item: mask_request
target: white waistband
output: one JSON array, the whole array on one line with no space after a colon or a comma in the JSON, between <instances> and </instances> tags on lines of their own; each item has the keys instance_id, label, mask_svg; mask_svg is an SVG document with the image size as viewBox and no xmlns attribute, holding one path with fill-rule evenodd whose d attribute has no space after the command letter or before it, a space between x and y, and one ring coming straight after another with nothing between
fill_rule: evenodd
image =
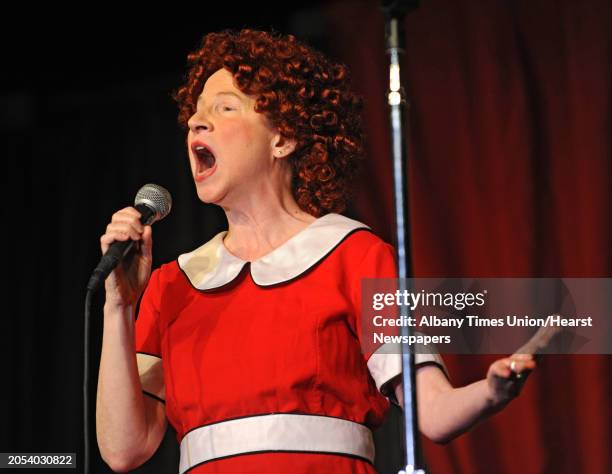
<instances>
[{"instance_id":1,"label":"white waistband","mask_svg":"<svg viewBox=\"0 0 612 474\"><path fill-rule=\"evenodd\" d=\"M184 473L195 466L210 460L240 454L267 451L288 451L334 453L359 457L374 463L374 446L372 432L368 427L348 420L325 416L302 414L267 414L229 420L201 427L188 432L180 443L180 474Z\"/></svg>"}]
</instances>

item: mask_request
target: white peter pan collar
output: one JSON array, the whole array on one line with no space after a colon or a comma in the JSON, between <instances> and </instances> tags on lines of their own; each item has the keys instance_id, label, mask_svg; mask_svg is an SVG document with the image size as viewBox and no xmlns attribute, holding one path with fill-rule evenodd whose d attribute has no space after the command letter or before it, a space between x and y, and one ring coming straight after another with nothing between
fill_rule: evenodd
<instances>
[{"instance_id":1,"label":"white peter pan collar","mask_svg":"<svg viewBox=\"0 0 612 474\"><path fill-rule=\"evenodd\" d=\"M227 250L223 242L227 231L222 231L205 244L191 252L178 256L178 265L195 288L202 290L215 289L231 282L237 277L247 263L249 263L252 280L259 286L269 286L288 281L298 277L319 262L326 256L351 233L358 229L370 229L367 225L339 214L331 213L319 218L280 246L261 258L251 262L236 257Z\"/></svg>"}]
</instances>

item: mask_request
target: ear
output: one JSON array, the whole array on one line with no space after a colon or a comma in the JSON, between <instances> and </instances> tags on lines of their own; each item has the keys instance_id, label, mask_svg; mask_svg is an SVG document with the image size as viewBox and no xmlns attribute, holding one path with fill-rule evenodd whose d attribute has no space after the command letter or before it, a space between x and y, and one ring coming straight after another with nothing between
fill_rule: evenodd
<instances>
[{"instance_id":1,"label":"ear","mask_svg":"<svg viewBox=\"0 0 612 474\"><path fill-rule=\"evenodd\" d=\"M286 138L279 134L275 138L273 145L273 156L276 158L284 158L291 154L295 149L298 142L294 139L290 139Z\"/></svg>"}]
</instances>

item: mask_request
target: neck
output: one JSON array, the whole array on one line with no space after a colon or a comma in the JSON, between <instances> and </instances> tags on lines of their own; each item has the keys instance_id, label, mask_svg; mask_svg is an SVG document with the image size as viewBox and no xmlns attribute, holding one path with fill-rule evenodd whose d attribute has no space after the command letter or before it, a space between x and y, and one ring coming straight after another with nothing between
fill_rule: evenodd
<instances>
[{"instance_id":1,"label":"neck","mask_svg":"<svg viewBox=\"0 0 612 474\"><path fill-rule=\"evenodd\" d=\"M230 253L246 261L253 261L267 254L278 247L312 223L316 218L300 209L289 190L273 197L257 196L257 200L253 199L241 206L224 207L229 226L228 232L224 238L224 245Z\"/></svg>"}]
</instances>

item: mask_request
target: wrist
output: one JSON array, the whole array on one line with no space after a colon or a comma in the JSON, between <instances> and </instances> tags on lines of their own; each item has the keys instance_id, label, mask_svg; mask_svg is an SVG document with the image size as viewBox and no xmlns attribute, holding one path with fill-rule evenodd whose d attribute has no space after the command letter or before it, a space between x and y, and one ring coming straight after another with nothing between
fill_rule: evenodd
<instances>
[{"instance_id":1,"label":"wrist","mask_svg":"<svg viewBox=\"0 0 612 474\"><path fill-rule=\"evenodd\" d=\"M136 296L127 291L123 291L113 286L105 286L105 302L104 306L110 309L123 310L135 307L138 300Z\"/></svg>"},{"instance_id":2,"label":"wrist","mask_svg":"<svg viewBox=\"0 0 612 474\"><path fill-rule=\"evenodd\" d=\"M104 314L112 314L119 313L123 314L127 312L131 313L135 306L135 302L131 301L121 298L107 297L104 304Z\"/></svg>"}]
</instances>

